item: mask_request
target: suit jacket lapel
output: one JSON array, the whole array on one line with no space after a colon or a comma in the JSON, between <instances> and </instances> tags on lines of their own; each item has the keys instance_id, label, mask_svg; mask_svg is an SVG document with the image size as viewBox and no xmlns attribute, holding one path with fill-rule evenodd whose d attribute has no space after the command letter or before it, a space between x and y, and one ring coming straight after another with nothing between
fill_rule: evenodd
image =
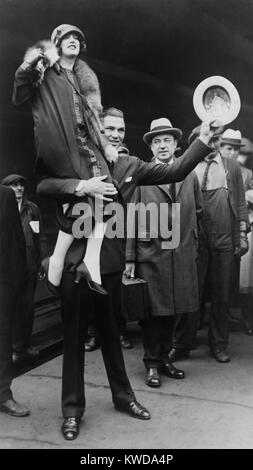
<instances>
[{"instance_id":1,"label":"suit jacket lapel","mask_svg":"<svg viewBox=\"0 0 253 470\"><path fill-rule=\"evenodd\" d=\"M183 181L175 183L175 187L176 199L178 195L178 194L181 189L182 186L184 182L184 179Z\"/></svg>"},{"instance_id":2,"label":"suit jacket lapel","mask_svg":"<svg viewBox=\"0 0 253 470\"><path fill-rule=\"evenodd\" d=\"M158 188L166 194L170 199L172 202L172 198L169 186L167 185L158 185Z\"/></svg>"}]
</instances>

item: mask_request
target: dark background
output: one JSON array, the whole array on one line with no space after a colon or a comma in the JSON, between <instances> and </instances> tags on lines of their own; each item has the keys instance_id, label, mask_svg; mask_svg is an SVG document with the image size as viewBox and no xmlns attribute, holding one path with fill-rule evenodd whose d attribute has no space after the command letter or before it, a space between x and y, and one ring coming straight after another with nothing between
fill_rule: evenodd
<instances>
[{"instance_id":1,"label":"dark background","mask_svg":"<svg viewBox=\"0 0 253 470\"><path fill-rule=\"evenodd\" d=\"M38 40L49 38L53 29L62 22L79 26L86 33L88 49L88 61L98 74L101 85L103 106L117 106L124 111L127 125L126 141L132 153L145 159L149 159L149 151L142 141L142 134L148 130L151 119L165 116L184 131L183 148L191 129L199 123L193 109L192 100L193 91L200 81L212 75L221 75L232 81L238 90L242 101L240 116L229 126L241 130L243 135L253 140L253 5L252 0L0 0L0 178L9 173L17 172L29 177L33 188L33 166L34 158L32 120L29 107L17 111L11 104L11 98L14 72L21 62L26 49Z\"/></svg>"}]
</instances>

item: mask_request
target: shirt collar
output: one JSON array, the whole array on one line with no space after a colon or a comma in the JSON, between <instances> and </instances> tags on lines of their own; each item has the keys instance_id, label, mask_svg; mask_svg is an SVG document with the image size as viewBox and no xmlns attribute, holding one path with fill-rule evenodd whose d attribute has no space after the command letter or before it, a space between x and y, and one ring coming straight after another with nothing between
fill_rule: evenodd
<instances>
[{"instance_id":1,"label":"shirt collar","mask_svg":"<svg viewBox=\"0 0 253 470\"><path fill-rule=\"evenodd\" d=\"M175 159L174 155L169 162L165 162L161 161L157 158L155 159L155 163L158 164L166 164L168 163L170 165L174 163Z\"/></svg>"}]
</instances>

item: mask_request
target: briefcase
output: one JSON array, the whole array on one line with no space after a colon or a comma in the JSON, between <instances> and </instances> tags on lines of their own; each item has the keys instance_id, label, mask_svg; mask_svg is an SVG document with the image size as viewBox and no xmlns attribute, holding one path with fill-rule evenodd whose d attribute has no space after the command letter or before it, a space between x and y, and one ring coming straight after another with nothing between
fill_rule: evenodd
<instances>
[{"instance_id":1,"label":"briefcase","mask_svg":"<svg viewBox=\"0 0 253 470\"><path fill-rule=\"evenodd\" d=\"M127 321L136 321L141 320L149 316L149 303L148 294L147 281L139 278L130 279L123 275L122 280L122 312Z\"/></svg>"}]
</instances>

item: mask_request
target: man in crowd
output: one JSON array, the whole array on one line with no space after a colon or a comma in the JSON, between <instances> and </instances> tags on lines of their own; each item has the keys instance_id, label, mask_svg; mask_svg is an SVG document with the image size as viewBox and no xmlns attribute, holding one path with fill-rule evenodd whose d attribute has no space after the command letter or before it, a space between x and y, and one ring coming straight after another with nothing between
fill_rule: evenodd
<instances>
[{"instance_id":1,"label":"man in crowd","mask_svg":"<svg viewBox=\"0 0 253 470\"><path fill-rule=\"evenodd\" d=\"M124 116L123 112L120 110L112 107L107 109L103 112L103 123L104 127L105 135L108 140L118 151L120 156L125 156L129 155L129 150L127 154L127 152L122 145L125 137L126 128ZM98 332L94 324L94 314L92 310L91 315L91 321L88 332L89 338L85 344L85 351L93 351L99 347L99 337ZM120 337L121 347L124 349L130 349L133 347L126 335L127 322L122 313L121 308L118 314L118 324L120 333Z\"/></svg>"},{"instance_id":2,"label":"man in crowd","mask_svg":"<svg viewBox=\"0 0 253 470\"><path fill-rule=\"evenodd\" d=\"M46 240L43 231L41 214L38 206L34 203L28 200L25 194L25 182L26 178L21 175L15 174L11 174L2 179L2 184L9 187L14 191L22 224L25 239L26 249L26 256L28 272L28 278L26 287L16 298L16 311L13 326L13 362L19 362L26 358L36 358L39 354L39 350L31 345L32 332L34 320L34 298L41 261L46 254Z\"/></svg>"},{"instance_id":3,"label":"man in crowd","mask_svg":"<svg viewBox=\"0 0 253 470\"><path fill-rule=\"evenodd\" d=\"M247 233L248 227L248 216L240 167L238 163L232 159L224 158L219 152L223 128L218 128L210 143L213 151L203 161L199 163L195 169L204 199L203 216L200 223L199 250L199 285L201 300L203 293L203 289L207 273L210 277L211 287L211 307L209 325L209 340L210 354L220 363L230 362L229 354L226 350L229 336L229 310L231 275L234 255L239 257L246 253L248 249ZM185 348L178 349L174 348L170 351L169 356L172 361L190 354L185 343ZM192 131L191 141L198 135L199 127ZM175 330L175 338L179 332Z\"/></svg>"},{"instance_id":4,"label":"man in crowd","mask_svg":"<svg viewBox=\"0 0 253 470\"><path fill-rule=\"evenodd\" d=\"M225 158L231 158L235 160L236 161L240 151L240 148L243 146L241 132L238 130L228 129L222 134L220 142L220 148L219 148L221 156Z\"/></svg>"},{"instance_id":5,"label":"man in crowd","mask_svg":"<svg viewBox=\"0 0 253 470\"><path fill-rule=\"evenodd\" d=\"M13 376L12 351L12 332L13 316L16 296L24 286L26 279L26 253L24 236L17 205L13 191L10 188L0 185L0 290L0 411L16 417L24 417L29 415L30 411L18 402L14 400L11 389L11 385Z\"/></svg>"},{"instance_id":6,"label":"man in crowd","mask_svg":"<svg viewBox=\"0 0 253 470\"><path fill-rule=\"evenodd\" d=\"M232 291L235 292L238 298L240 289L240 297L239 297L241 308L242 317L241 320L246 334L253 335L252 304L252 296L251 294L253 282L251 271L252 255L252 231L249 232L248 237L250 249L241 259L237 256L235 259L235 275L236 285L232 284ZM243 139L240 130L227 129L222 136L220 147L220 152L222 156L236 160L240 165L245 193L247 199L247 191L253 189L253 184L252 171L245 166L248 159L252 151L249 139ZM248 200L248 206L250 223L252 223L252 205ZM230 316L230 317L235 322L235 318Z\"/></svg>"},{"instance_id":7,"label":"man in crowd","mask_svg":"<svg viewBox=\"0 0 253 470\"><path fill-rule=\"evenodd\" d=\"M138 188L132 201L138 204L137 222L135 228L135 236L128 239L126 249L126 275L132 277L136 274L147 282L149 297L149 317L140 321L143 335L144 355L144 363L147 371L146 378L146 385L153 387L161 386L160 372L171 378L178 379L184 378L184 372L174 367L168 359L168 351L173 329L174 322L184 321L190 337L191 330L195 328L198 316L199 299L197 269L197 218L202 212L202 198L197 177L193 170L182 182L152 186L145 186ZM182 136L182 130L173 127L168 119L162 118L152 121L149 132L144 135L143 139L153 153L153 164L162 163L171 165L175 160L175 151ZM141 225L142 212L151 204L156 204L158 211L158 227L152 227L152 220L144 231ZM180 238L174 249L172 246L164 247L166 234L161 233L162 223L171 229L174 224L179 224L179 232ZM180 217L173 220L173 203L180 203Z\"/></svg>"}]
</instances>

